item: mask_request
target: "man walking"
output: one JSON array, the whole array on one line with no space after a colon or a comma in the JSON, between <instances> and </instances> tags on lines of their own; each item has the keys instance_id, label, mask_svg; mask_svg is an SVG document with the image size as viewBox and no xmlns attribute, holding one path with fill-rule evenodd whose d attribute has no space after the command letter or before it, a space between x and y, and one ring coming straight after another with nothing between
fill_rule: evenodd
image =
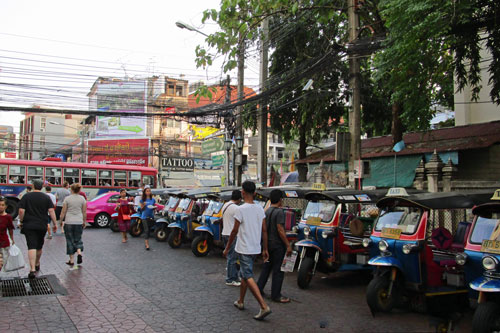
<instances>
[{"instance_id":1,"label":"man walking","mask_svg":"<svg viewBox=\"0 0 500 333\"><path fill-rule=\"evenodd\" d=\"M241 194L240 190L234 190L232 193L231 200L224 204L222 208L223 225L222 236L225 246L227 245L231 232L234 226L234 217L241 199ZM236 257L235 248L236 240L234 240L231 246L227 255L227 262L226 285L231 286L240 286L238 275L239 271L236 264L237 259Z\"/></svg>"},{"instance_id":2,"label":"man walking","mask_svg":"<svg viewBox=\"0 0 500 333\"><path fill-rule=\"evenodd\" d=\"M51 193L51 186L47 185L45 187L45 193L48 195L52 202L54 207L56 207L56 200L57 202L55 195ZM48 215L47 224L47 230L48 236L47 234L47 239L52 239L52 231L50 223L51 223L51 219L50 215ZM53 227L53 232L55 233L57 229L57 225L55 223Z\"/></svg>"},{"instance_id":3,"label":"man walking","mask_svg":"<svg viewBox=\"0 0 500 333\"><path fill-rule=\"evenodd\" d=\"M282 192L279 190L273 190L270 194L271 205L265 212L266 216L268 239L269 261L265 262L262 268L257 284L262 295L271 271L272 274L271 299L276 302L285 303L290 302L290 299L281 295L281 290L284 278L284 273L281 269L281 265L283 261L285 254L288 256L292 254L292 249L286 235L284 227L285 221L285 216L284 212L281 208L282 204Z\"/></svg>"},{"instance_id":4,"label":"man walking","mask_svg":"<svg viewBox=\"0 0 500 333\"><path fill-rule=\"evenodd\" d=\"M40 262L45 234L47 230L47 214L49 214L54 225L56 224L56 218L52 202L50 198L45 193L41 192L43 185L43 180L37 179L33 181L33 191L24 195L19 204L19 219L21 223L21 232L25 235L28 249L28 255L30 267L30 272L28 276L31 279L35 278L35 274L40 270Z\"/></svg>"},{"instance_id":5,"label":"man walking","mask_svg":"<svg viewBox=\"0 0 500 333\"><path fill-rule=\"evenodd\" d=\"M58 188L55 193L56 198L57 200L55 210L56 218L59 224L60 229L61 227L61 232L64 233L64 229L62 227L62 222L63 222L60 218L61 212L63 207L63 203L65 198L70 195L69 186L69 182L65 181L62 188Z\"/></svg>"},{"instance_id":6,"label":"man walking","mask_svg":"<svg viewBox=\"0 0 500 333\"><path fill-rule=\"evenodd\" d=\"M240 275L242 279L240 289L240 296L238 300L234 302L234 306L240 310L244 310L244 299L248 287L250 290L260 305L260 312L252 318L258 320L262 320L271 313L271 310L265 302L253 277L253 264L257 255L261 252L261 238L263 246L262 253L264 262L268 260L269 256L267 248L267 233L264 209L253 201L256 187L254 183L250 181L245 181L242 185L242 196L244 200L244 204L238 208L235 214L234 226L232 230L226 247L224 251L224 256L227 256L234 240L237 237L235 249L240 265Z\"/></svg>"}]
</instances>

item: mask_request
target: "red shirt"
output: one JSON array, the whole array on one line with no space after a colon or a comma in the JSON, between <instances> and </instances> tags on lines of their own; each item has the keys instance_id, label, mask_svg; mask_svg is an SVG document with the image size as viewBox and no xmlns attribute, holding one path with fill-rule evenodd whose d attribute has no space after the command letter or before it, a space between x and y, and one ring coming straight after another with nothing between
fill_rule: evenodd
<instances>
[{"instance_id":1,"label":"red shirt","mask_svg":"<svg viewBox=\"0 0 500 333\"><path fill-rule=\"evenodd\" d=\"M9 239L7 233L7 229L9 229L13 230L14 228L13 221L12 217L8 214L4 215L0 215L0 248L3 248L11 246L10 245Z\"/></svg>"},{"instance_id":2,"label":"red shirt","mask_svg":"<svg viewBox=\"0 0 500 333\"><path fill-rule=\"evenodd\" d=\"M86 194L82 191L80 191L79 194L80 195L84 197L85 199L86 201L87 199L87 198Z\"/></svg>"}]
</instances>

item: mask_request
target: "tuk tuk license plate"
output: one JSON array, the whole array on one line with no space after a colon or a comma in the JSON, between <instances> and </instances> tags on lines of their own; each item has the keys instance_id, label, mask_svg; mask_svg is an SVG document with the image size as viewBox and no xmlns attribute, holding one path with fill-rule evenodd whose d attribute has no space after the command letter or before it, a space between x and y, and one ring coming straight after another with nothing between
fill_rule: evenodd
<instances>
[{"instance_id":1,"label":"tuk tuk license plate","mask_svg":"<svg viewBox=\"0 0 500 333\"><path fill-rule=\"evenodd\" d=\"M321 218L319 217L309 217L306 222L306 224L311 225L319 226L321 223Z\"/></svg>"},{"instance_id":2,"label":"tuk tuk license plate","mask_svg":"<svg viewBox=\"0 0 500 333\"><path fill-rule=\"evenodd\" d=\"M385 238L396 239L400 239L401 234L402 230L397 228L382 228L381 235L381 237Z\"/></svg>"},{"instance_id":3,"label":"tuk tuk license plate","mask_svg":"<svg viewBox=\"0 0 500 333\"><path fill-rule=\"evenodd\" d=\"M480 251L483 252L487 252L491 253L500 254L500 241L494 240L483 240Z\"/></svg>"}]
</instances>

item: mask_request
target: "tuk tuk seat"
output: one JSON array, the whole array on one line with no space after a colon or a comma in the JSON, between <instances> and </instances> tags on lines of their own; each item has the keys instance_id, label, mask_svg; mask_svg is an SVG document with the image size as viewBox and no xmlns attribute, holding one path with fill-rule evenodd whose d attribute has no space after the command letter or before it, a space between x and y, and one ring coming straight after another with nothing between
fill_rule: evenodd
<instances>
[{"instance_id":1,"label":"tuk tuk seat","mask_svg":"<svg viewBox=\"0 0 500 333\"><path fill-rule=\"evenodd\" d=\"M451 250L457 252L463 252L465 247L466 240L469 233L471 227L471 223L469 222L463 221L458 223L457 229L453 238L453 241L451 246Z\"/></svg>"}]
</instances>

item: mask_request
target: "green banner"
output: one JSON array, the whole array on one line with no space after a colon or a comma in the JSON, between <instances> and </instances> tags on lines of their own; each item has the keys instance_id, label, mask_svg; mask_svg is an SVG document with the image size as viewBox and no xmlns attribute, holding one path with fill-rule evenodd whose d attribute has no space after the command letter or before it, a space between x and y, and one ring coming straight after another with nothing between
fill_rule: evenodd
<instances>
[{"instance_id":1,"label":"green banner","mask_svg":"<svg viewBox=\"0 0 500 333\"><path fill-rule=\"evenodd\" d=\"M221 138L215 138L217 139L213 139L202 142L201 146L202 148L202 154L209 154L214 152L223 151L224 149L224 140Z\"/></svg>"},{"instance_id":2,"label":"green banner","mask_svg":"<svg viewBox=\"0 0 500 333\"><path fill-rule=\"evenodd\" d=\"M224 165L225 160L225 156L223 155L214 155L216 156L212 156L212 167L216 167Z\"/></svg>"}]
</instances>

